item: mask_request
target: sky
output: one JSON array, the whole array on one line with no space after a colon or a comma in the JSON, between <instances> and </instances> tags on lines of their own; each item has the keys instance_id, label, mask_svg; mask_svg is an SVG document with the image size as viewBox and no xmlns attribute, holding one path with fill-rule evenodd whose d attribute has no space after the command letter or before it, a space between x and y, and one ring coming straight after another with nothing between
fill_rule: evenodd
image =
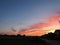
<instances>
[{"instance_id":1,"label":"sky","mask_svg":"<svg viewBox=\"0 0 60 45\"><path fill-rule=\"evenodd\" d=\"M55 12L54 14L55 10L59 10L60 8L60 0L0 0L0 33L4 33L9 32L7 33L12 32L14 32L14 30L12 30L12 28L16 30L17 32L22 30L23 29L28 28L33 25L40 23L45 23L45 19L46 20L50 18L48 17L55 16Z\"/></svg>"},{"instance_id":2,"label":"sky","mask_svg":"<svg viewBox=\"0 0 60 45\"><path fill-rule=\"evenodd\" d=\"M45 23L40 23L33 25L28 28L24 29L19 32L19 34L29 36L39 36L50 33L50 32L54 33L55 31L55 30L59 29L60 31L60 15L56 15L58 16L54 16L50 17L47 21L46 19L46 23L44 22Z\"/></svg>"}]
</instances>

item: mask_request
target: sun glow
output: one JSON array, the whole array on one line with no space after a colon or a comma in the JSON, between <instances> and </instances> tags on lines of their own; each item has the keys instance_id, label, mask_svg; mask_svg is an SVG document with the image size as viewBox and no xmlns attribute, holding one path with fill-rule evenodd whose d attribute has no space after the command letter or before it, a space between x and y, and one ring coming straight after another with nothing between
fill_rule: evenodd
<instances>
[{"instance_id":1,"label":"sun glow","mask_svg":"<svg viewBox=\"0 0 60 45\"><path fill-rule=\"evenodd\" d=\"M56 29L60 29L60 24L56 25L55 25L48 31L54 33Z\"/></svg>"},{"instance_id":2,"label":"sun glow","mask_svg":"<svg viewBox=\"0 0 60 45\"><path fill-rule=\"evenodd\" d=\"M55 31L56 30L51 30L48 32L50 32L54 33Z\"/></svg>"},{"instance_id":3,"label":"sun glow","mask_svg":"<svg viewBox=\"0 0 60 45\"><path fill-rule=\"evenodd\" d=\"M34 25L29 28L28 28L21 32L18 33L23 34L30 36L40 36L46 34L50 32L54 33L56 29L60 29L60 16L53 16L55 17L50 17L49 20L45 21L48 23L41 23Z\"/></svg>"}]
</instances>

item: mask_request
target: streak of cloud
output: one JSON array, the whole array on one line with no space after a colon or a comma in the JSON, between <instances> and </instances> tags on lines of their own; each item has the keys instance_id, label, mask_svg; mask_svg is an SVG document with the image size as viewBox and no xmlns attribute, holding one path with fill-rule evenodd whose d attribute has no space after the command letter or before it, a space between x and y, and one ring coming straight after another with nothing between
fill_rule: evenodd
<instances>
[{"instance_id":1,"label":"streak of cloud","mask_svg":"<svg viewBox=\"0 0 60 45\"><path fill-rule=\"evenodd\" d=\"M54 29L57 29L58 28L58 26L60 24L59 21L60 21L60 16L53 16L49 18L48 20L46 21L47 23L39 23L39 24L36 24L30 27L22 30L19 33L23 35L25 34L25 35L35 35L36 36L35 34L37 34L37 35L42 35L42 34L45 34L47 33L51 30L53 31ZM39 34L37 34L38 32ZM31 34L31 33L33 33ZM53 29L53 30L52 29ZM41 32L42 32L42 33Z\"/></svg>"},{"instance_id":2,"label":"streak of cloud","mask_svg":"<svg viewBox=\"0 0 60 45\"><path fill-rule=\"evenodd\" d=\"M15 32L17 31L13 28L10 29L14 32Z\"/></svg>"}]
</instances>

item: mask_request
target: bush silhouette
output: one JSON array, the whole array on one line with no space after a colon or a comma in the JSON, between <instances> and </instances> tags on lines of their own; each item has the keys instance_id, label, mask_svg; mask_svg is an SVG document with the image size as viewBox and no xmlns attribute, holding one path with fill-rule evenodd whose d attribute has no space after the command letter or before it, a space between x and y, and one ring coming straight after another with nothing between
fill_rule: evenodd
<instances>
[{"instance_id":1,"label":"bush silhouette","mask_svg":"<svg viewBox=\"0 0 60 45\"><path fill-rule=\"evenodd\" d=\"M59 38L60 40L60 32L58 36L56 33L56 31L59 32L57 30L53 33L51 33L51 32L42 36L27 36L18 34L16 35L5 35L7 34L3 35L0 34L0 44L4 45L2 44L6 45L10 45L8 44L13 45L30 45L28 44L33 45L49 45L49 43L48 43L43 39L54 40L59 40L60 42ZM58 37L58 38L55 37L59 36Z\"/></svg>"}]
</instances>

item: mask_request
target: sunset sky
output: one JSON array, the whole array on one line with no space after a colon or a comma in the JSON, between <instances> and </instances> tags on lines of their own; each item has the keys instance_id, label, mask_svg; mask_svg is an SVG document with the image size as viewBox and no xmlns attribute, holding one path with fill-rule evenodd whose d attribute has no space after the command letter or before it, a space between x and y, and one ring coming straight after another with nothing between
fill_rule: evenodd
<instances>
[{"instance_id":1,"label":"sunset sky","mask_svg":"<svg viewBox=\"0 0 60 45\"><path fill-rule=\"evenodd\" d=\"M50 31L55 32L52 30L59 29L59 22L60 18L59 14L56 13L57 10L60 10L60 0L0 0L0 34L17 34L17 33L29 35L35 34L33 35L40 35L44 34L48 32L52 32Z\"/></svg>"}]
</instances>

